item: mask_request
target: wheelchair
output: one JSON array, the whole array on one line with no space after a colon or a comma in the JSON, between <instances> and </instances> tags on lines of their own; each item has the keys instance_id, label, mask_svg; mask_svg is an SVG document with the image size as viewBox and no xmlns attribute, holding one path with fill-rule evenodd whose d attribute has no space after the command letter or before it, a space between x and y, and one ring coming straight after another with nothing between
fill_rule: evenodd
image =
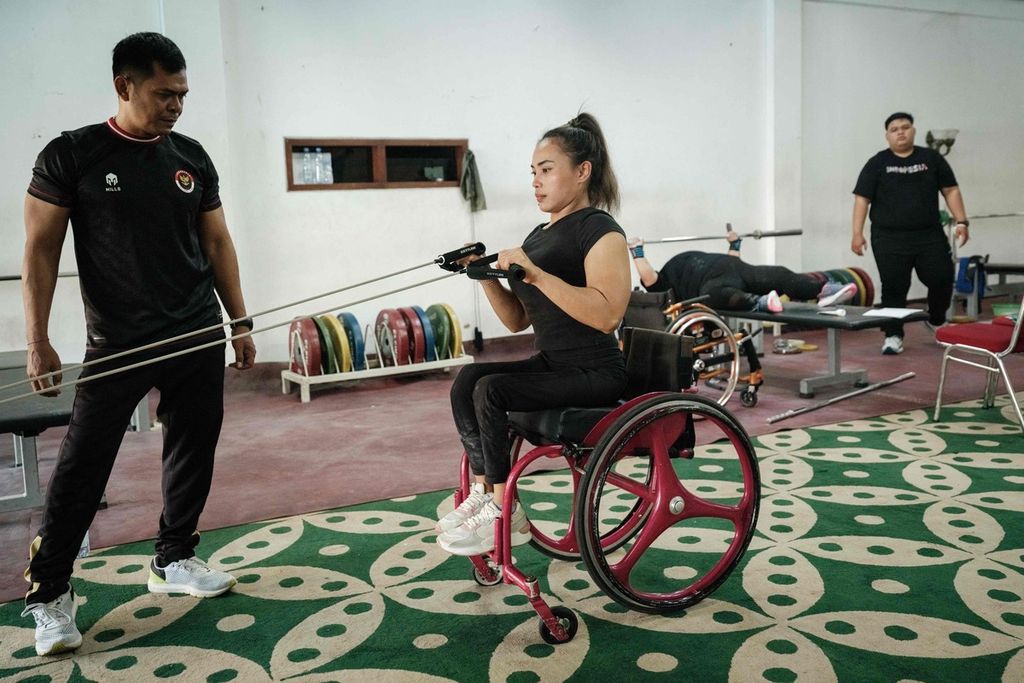
<instances>
[{"instance_id":1,"label":"wheelchair","mask_svg":"<svg viewBox=\"0 0 1024 683\"><path fill-rule=\"evenodd\" d=\"M739 421L714 400L686 391L692 379L693 344L689 338L658 331L627 328L625 338L629 399L609 408L567 408L509 414L512 466L502 507L509 510L516 500L526 508L531 526L531 544L543 554L562 560L583 562L596 587L625 608L659 615L690 609L721 585L740 561L753 535L761 497L755 449ZM571 641L578 627L578 616L566 606L550 606L542 596L538 580L513 563L510 522L506 515L495 522L495 550L487 554L470 557L475 582L485 587L505 582L521 588L540 618L539 631L544 642L555 644ZM539 504L529 481L554 474L573 494L568 519L560 518L551 503ZM456 507L467 497L472 479L468 459L463 454L460 486L453 497Z\"/></svg>"},{"instance_id":2,"label":"wheelchair","mask_svg":"<svg viewBox=\"0 0 1024 683\"><path fill-rule=\"evenodd\" d=\"M673 303L671 291L654 293L633 291L623 325L666 331L672 334L694 337L693 387L701 394L724 406L739 386L741 404L745 407L755 407L758 401L758 389L763 383L763 370L752 340L760 330L752 334L746 330L733 331L722 317L701 302L707 295ZM749 370L745 375L740 373L741 357L746 361Z\"/></svg>"}]
</instances>

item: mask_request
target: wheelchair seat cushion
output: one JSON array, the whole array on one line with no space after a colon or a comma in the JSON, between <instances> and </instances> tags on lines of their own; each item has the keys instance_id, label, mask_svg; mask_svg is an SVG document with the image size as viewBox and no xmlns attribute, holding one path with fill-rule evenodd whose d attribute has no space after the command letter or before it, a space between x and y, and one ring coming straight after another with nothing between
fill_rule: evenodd
<instances>
[{"instance_id":1,"label":"wheelchair seat cushion","mask_svg":"<svg viewBox=\"0 0 1024 683\"><path fill-rule=\"evenodd\" d=\"M579 408L573 407L524 412L511 412L508 418L513 431L535 445L567 444L572 445L580 444L593 427L605 416L618 406L596 408Z\"/></svg>"}]
</instances>

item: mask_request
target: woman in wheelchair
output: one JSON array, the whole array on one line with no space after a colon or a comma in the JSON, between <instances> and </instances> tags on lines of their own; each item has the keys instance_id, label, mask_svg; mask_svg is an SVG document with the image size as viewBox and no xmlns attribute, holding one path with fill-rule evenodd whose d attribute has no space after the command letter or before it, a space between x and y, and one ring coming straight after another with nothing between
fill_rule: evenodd
<instances>
[{"instance_id":1,"label":"woman in wheelchair","mask_svg":"<svg viewBox=\"0 0 1024 683\"><path fill-rule=\"evenodd\" d=\"M500 506L511 467L508 411L528 411L567 406L594 407L612 405L623 395L627 379L625 365L614 334L629 302L631 279L624 232L608 212L619 207L618 187L602 132L594 116L584 113L545 133L535 147L531 166L534 194L539 208L550 217L527 235L521 247L500 251L496 267L507 270L516 263L526 271L522 280L509 279L510 290L498 280L481 280L484 291L497 316L510 331L517 332L534 325L536 355L520 361L471 364L461 369L450 391L454 421L467 454L474 479L469 495L457 508L437 521L438 543L446 551L460 555L478 555L494 550L494 521L510 513L513 545L528 542L530 526L521 505L505 512Z\"/></svg>"}]
</instances>

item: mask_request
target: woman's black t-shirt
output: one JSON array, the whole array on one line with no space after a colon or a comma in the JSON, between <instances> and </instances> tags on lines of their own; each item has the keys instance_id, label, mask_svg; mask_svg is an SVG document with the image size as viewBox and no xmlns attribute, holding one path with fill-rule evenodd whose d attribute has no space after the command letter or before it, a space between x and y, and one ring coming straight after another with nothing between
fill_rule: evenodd
<instances>
[{"instance_id":1,"label":"woman's black t-shirt","mask_svg":"<svg viewBox=\"0 0 1024 683\"><path fill-rule=\"evenodd\" d=\"M606 234L615 232L625 236L624 231L608 213L594 208L585 208L564 217L548 228L543 224L536 227L524 240L522 248L536 266L576 287L586 287L585 258L592 247ZM541 351L555 351L582 348L600 348L617 349L618 345L614 336L578 322L557 306L533 285L509 279L512 292L520 299L534 328L536 348Z\"/></svg>"}]
</instances>

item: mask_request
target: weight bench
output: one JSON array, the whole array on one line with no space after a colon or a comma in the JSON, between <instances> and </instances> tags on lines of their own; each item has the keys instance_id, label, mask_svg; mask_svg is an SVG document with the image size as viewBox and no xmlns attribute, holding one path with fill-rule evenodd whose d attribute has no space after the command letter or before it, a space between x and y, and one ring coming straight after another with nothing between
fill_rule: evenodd
<instances>
[{"instance_id":1,"label":"weight bench","mask_svg":"<svg viewBox=\"0 0 1024 683\"><path fill-rule=\"evenodd\" d=\"M868 386L867 369L841 370L840 331L879 328L891 318L863 315L871 308L852 306L840 306L847 311L845 316L823 315L815 303L785 303L783 313L774 313L751 311L718 311L719 315L728 318L776 323L787 323L827 329L828 371L822 375L801 379L799 393L800 398L812 398L818 389L841 385ZM904 323L928 320L927 312L919 311L902 318Z\"/></svg>"},{"instance_id":2,"label":"weight bench","mask_svg":"<svg viewBox=\"0 0 1024 683\"><path fill-rule=\"evenodd\" d=\"M75 392L70 388L64 388L58 397L34 396L0 405L0 432L13 434L14 448L14 467L21 467L24 493L0 497L0 513L10 511L41 506L43 501L40 486L36 438L49 427L66 426L70 421ZM0 355L0 386L25 379L24 352L7 352ZM31 390L28 384L9 390L13 396ZM71 371L64 374L64 382L77 378L79 371ZM10 367L13 354L17 354L20 361L20 366Z\"/></svg>"},{"instance_id":3,"label":"weight bench","mask_svg":"<svg viewBox=\"0 0 1024 683\"><path fill-rule=\"evenodd\" d=\"M1019 275L1024 276L1024 264L992 263L982 263L977 266L982 270L983 276L987 281L987 276L994 275L999 279L995 284L985 284L986 296L1001 295L1019 295L1024 293L1024 281L1006 282L1006 275Z\"/></svg>"}]
</instances>

